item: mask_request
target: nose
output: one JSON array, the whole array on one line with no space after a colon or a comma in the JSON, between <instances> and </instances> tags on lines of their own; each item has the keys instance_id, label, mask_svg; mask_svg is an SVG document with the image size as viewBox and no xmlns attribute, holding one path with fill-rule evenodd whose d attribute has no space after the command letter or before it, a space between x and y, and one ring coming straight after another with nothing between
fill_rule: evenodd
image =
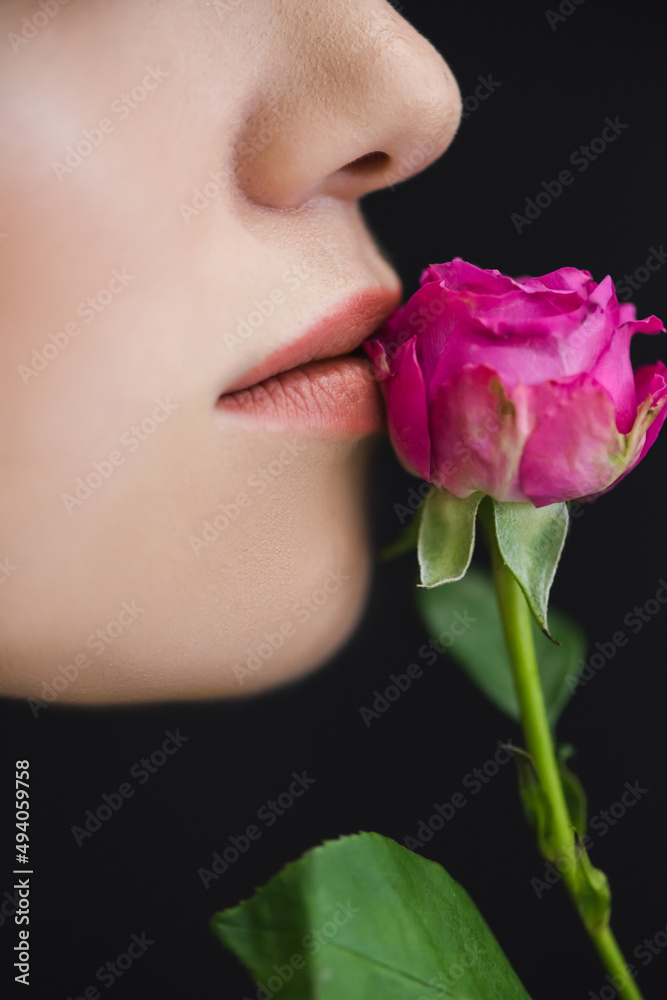
<instances>
[{"instance_id":1,"label":"nose","mask_svg":"<svg viewBox=\"0 0 667 1000\"><path fill-rule=\"evenodd\" d=\"M350 200L409 178L436 160L451 143L461 119L461 94L448 65L432 45L382 0L330 0L308 4L306 18L301 4L285 5L294 12L294 22L287 21L272 59L274 85L258 103L237 136L235 175L240 188L254 203L278 209L297 208L316 197L327 196Z\"/></svg>"}]
</instances>

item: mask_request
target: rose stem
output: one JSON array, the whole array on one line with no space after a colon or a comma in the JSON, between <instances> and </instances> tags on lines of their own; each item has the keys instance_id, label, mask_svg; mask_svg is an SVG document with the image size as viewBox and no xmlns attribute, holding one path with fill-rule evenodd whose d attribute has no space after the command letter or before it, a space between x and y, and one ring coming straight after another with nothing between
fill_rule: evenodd
<instances>
[{"instance_id":1,"label":"rose stem","mask_svg":"<svg viewBox=\"0 0 667 1000\"><path fill-rule=\"evenodd\" d=\"M532 632L531 614L522 591L503 559L498 547L493 528L486 532L490 544L494 584L526 740L541 786L552 810L554 847L564 858L572 858L574 851L574 834L561 781L538 670ZM591 928L584 919L574 885L573 868L569 864L563 874L568 890L604 965L623 985L617 987L619 996L627 1000L642 1000L642 996L631 977L620 949L609 926Z\"/></svg>"}]
</instances>

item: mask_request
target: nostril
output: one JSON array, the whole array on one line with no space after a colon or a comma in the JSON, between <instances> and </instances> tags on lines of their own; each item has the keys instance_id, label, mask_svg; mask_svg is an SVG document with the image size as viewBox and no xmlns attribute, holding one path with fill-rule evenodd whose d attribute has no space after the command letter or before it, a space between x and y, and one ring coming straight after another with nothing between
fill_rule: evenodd
<instances>
[{"instance_id":1,"label":"nostril","mask_svg":"<svg viewBox=\"0 0 667 1000\"><path fill-rule=\"evenodd\" d=\"M359 157L345 165L342 169L348 171L361 175L377 173L381 170L385 170L390 161L390 156L384 152L380 151L373 151Z\"/></svg>"}]
</instances>

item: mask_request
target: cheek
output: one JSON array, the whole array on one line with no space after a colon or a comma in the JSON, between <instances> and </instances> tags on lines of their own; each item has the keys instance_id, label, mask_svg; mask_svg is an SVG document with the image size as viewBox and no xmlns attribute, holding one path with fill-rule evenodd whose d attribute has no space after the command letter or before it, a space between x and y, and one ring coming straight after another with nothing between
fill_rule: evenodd
<instances>
[{"instance_id":1,"label":"cheek","mask_svg":"<svg viewBox=\"0 0 667 1000\"><path fill-rule=\"evenodd\" d=\"M0 442L5 488L0 495L0 557L16 568L2 585L0 683L5 693L47 700L55 692L59 701L115 701L242 694L295 677L322 661L346 638L359 613L367 583L367 554L361 512L365 446L219 431L214 406L226 366L248 365L241 348L230 353L217 331L247 312L253 298L244 289L239 302L218 288L213 306L189 286L181 293L177 265L157 283L128 281L107 305L87 323L51 358L42 345L56 344L64 323L50 324L49 316L69 317L81 291L64 295L58 281L41 283L34 300L42 311L33 324L7 326L25 334L5 343L5 360L0 377ZM268 321L249 344L253 349L269 329ZM29 364L33 373L25 382L17 368ZM30 354L35 344L45 367Z\"/></svg>"},{"instance_id":2,"label":"cheek","mask_svg":"<svg viewBox=\"0 0 667 1000\"><path fill-rule=\"evenodd\" d=\"M225 65L231 86L216 98L214 119L206 105L213 91L205 69L186 81L178 77L188 39L183 36L162 63L160 45L150 59L170 73L154 90L132 94L143 78L147 56L130 45L142 35L128 24L115 46L109 43L104 3L96 3L77 53L62 43L73 5L64 7L51 27L64 36L53 45L46 31L21 52L2 123L9 150L0 163L0 189L10 194L0 206L0 324L3 356L0 368L0 566L0 624L0 687L9 694L69 702L115 701L243 694L299 675L321 662L344 640L359 615L369 575L361 490L367 445L221 431L213 415L217 395L277 343L364 276L387 278L355 209L307 214L277 232L231 206L231 194L215 187L239 94L232 93L248 58L229 42ZM280 297L269 319L254 320L272 294ZM127 116L117 98L127 91L137 104Z\"/></svg>"},{"instance_id":3,"label":"cheek","mask_svg":"<svg viewBox=\"0 0 667 1000\"><path fill-rule=\"evenodd\" d=\"M243 694L293 678L319 664L347 637L361 610L368 582L368 558L363 515L363 479L367 447L240 433L225 434L192 410L173 415L114 470L101 469L102 482L85 475L78 504L57 509L54 496L29 513L13 511L18 547L17 571L5 582L0 625L4 639L3 686L7 693L48 700L54 689L61 702L116 701Z\"/></svg>"},{"instance_id":4,"label":"cheek","mask_svg":"<svg viewBox=\"0 0 667 1000\"><path fill-rule=\"evenodd\" d=\"M0 69L2 148L0 165L0 322L3 358L0 387L6 408L5 384L12 390L44 383L46 366L49 380L56 382L66 354L72 377L92 375L83 342L95 340L92 367L98 366L107 380L122 377L122 394L139 396L133 378L148 380L166 368L190 375L189 353L196 354L196 338L205 339L209 313L221 322L220 301L237 315L234 300L247 301L238 276L251 252L226 214L224 189L208 177L217 164L219 177L224 177L221 160L229 144L229 108L219 107L215 131L208 120L211 84L203 71L194 82L183 78L182 63L157 36L152 66L159 70L151 80L140 45L132 49L132 23L120 53L108 40L120 28L106 4L91 4L90 37L68 38L64 28L88 14L79 5L63 8L48 30L56 32L56 42L47 43L48 31L34 40L11 64L11 77L5 80ZM213 360L218 377L235 364L223 345ZM193 203L195 190L205 201L192 218L183 218L183 209ZM228 237L211 248L216 227Z\"/></svg>"}]
</instances>

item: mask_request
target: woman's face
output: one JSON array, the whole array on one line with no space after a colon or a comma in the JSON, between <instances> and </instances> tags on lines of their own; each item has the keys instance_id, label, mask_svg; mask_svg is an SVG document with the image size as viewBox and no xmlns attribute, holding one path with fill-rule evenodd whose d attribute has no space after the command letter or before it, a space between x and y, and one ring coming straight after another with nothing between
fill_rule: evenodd
<instances>
[{"instance_id":1,"label":"woman's face","mask_svg":"<svg viewBox=\"0 0 667 1000\"><path fill-rule=\"evenodd\" d=\"M324 660L348 635L359 615L367 588L369 556L363 517L363 476L371 438L382 419L376 387L355 359L323 360L348 354L398 305L401 285L363 223L357 200L370 191L402 181L434 161L450 143L460 120L460 94L451 73L438 53L383 0L5 0L1 7L0 114L0 475L0 687L4 693L49 701L97 702L244 694L295 677Z\"/></svg>"}]
</instances>

